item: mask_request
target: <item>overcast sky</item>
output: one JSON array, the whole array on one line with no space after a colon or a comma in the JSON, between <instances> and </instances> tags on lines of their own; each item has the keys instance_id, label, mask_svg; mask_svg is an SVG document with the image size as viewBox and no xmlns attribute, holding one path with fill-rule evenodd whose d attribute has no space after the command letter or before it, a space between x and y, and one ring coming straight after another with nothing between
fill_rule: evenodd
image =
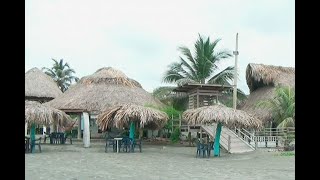
<instances>
[{"instance_id":1,"label":"overcast sky","mask_svg":"<svg viewBox=\"0 0 320 180\"><path fill-rule=\"evenodd\" d=\"M235 38L237 31L239 35L239 54L238 58L239 76L238 85L245 93L249 93L245 78L245 70L248 63L261 63L269 65L289 66L295 67L295 10L294 0L222 0L163 0L159 1L141 0L128 1L88 0L30 0L26 2L25 45L25 72L34 67L51 67L53 63L52 59L64 59L76 72L77 78L92 74L99 68L111 66L124 72L127 76L140 82L144 89L150 92L155 88L160 86L175 85L162 83L162 77L170 63L177 62L180 54L177 48L183 44L193 50L193 45L199 34L212 39L222 38L217 49L228 49L232 51L235 49ZM221 64L221 68L234 64L234 58L230 58Z\"/></svg>"}]
</instances>

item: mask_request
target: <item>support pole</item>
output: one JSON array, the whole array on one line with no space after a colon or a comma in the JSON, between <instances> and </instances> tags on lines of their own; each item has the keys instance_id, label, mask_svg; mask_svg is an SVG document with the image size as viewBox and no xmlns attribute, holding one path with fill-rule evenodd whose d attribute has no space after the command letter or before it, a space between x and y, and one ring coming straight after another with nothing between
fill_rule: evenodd
<instances>
[{"instance_id":1,"label":"support pole","mask_svg":"<svg viewBox=\"0 0 320 180\"><path fill-rule=\"evenodd\" d=\"M132 121L131 120L130 127L129 138L132 138L134 141L135 129L135 123Z\"/></svg>"},{"instance_id":2,"label":"support pole","mask_svg":"<svg viewBox=\"0 0 320 180\"><path fill-rule=\"evenodd\" d=\"M79 139L80 141L81 137L81 113L78 117L78 130L77 139Z\"/></svg>"},{"instance_id":3,"label":"support pole","mask_svg":"<svg viewBox=\"0 0 320 180\"><path fill-rule=\"evenodd\" d=\"M220 154L220 139L222 124L220 122L217 124L216 133L216 134L214 142L214 156L219 156Z\"/></svg>"},{"instance_id":4,"label":"support pole","mask_svg":"<svg viewBox=\"0 0 320 180\"><path fill-rule=\"evenodd\" d=\"M43 133L41 134L45 135L46 133L46 126L43 126Z\"/></svg>"},{"instance_id":5,"label":"support pole","mask_svg":"<svg viewBox=\"0 0 320 180\"><path fill-rule=\"evenodd\" d=\"M236 109L237 99L237 77L238 79L237 72L237 58L239 53L238 50L238 32L236 35L236 49L233 53L235 56L235 60L234 75L234 81L233 96L233 108Z\"/></svg>"},{"instance_id":6,"label":"support pole","mask_svg":"<svg viewBox=\"0 0 320 180\"><path fill-rule=\"evenodd\" d=\"M34 123L32 123L30 132L30 136L31 148L31 152L34 152L35 144L34 146L35 134L35 130L36 128Z\"/></svg>"},{"instance_id":7,"label":"support pole","mask_svg":"<svg viewBox=\"0 0 320 180\"><path fill-rule=\"evenodd\" d=\"M50 133L55 132L54 127L54 125L50 125Z\"/></svg>"},{"instance_id":8,"label":"support pole","mask_svg":"<svg viewBox=\"0 0 320 180\"><path fill-rule=\"evenodd\" d=\"M85 148L90 147L90 127L89 118L89 114L85 112L83 112L84 127L83 134L83 140L84 146Z\"/></svg>"},{"instance_id":9,"label":"support pole","mask_svg":"<svg viewBox=\"0 0 320 180\"><path fill-rule=\"evenodd\" d=\"M25 136L27 136L28 124L29 123L25 123Z\"/></svg>"}]
</instances>

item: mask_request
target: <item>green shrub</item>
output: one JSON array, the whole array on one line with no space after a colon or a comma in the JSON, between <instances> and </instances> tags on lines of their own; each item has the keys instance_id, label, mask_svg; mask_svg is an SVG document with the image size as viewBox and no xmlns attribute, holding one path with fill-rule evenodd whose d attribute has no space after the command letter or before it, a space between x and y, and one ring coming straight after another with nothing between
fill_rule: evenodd
<instances>
[{"instance_id":1,"label":"green shrub","mask_svg":"<svg viewBox=\"0 0 320 180\"><path fill-rule=\"evenodd\" d=\"M173 132L170 137L171 142L175 143L179 141L180 140L180 136L181 132L180 134L180 128L175 128L173 131Z\"/></svg>"}]
</instances>

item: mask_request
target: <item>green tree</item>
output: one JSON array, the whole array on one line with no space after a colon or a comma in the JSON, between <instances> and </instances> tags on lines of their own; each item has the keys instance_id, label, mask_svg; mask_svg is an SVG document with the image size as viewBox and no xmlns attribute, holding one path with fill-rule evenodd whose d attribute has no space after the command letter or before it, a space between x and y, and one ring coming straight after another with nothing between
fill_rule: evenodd
<instances>
[{"instance_id":1,"label":"green tree","mask_svg":"<svg viewBox=\"0 0 320 180\"><path fill-rule=\"evenodd\" d=\"M163 80L164 82L182 84L189 82L205 84L206 83L213 84L229 84L228 80L233 80L234 76L234 67L230 66L221 71L218 71L219 69L217 64L222 60L232 57L232 54L228 50L218 51L216 49L218 42L222 39L218 39L210 43L210 36L205 40L199 35L199 37L195 44L195 53L196 54L192 55L190 50L187 46L182 46L178 48L185 57L179 57L181 62L175 62L169 65L169 69L165 73Z\"/></svg>"},{"instance_id":2,"label":"green tree","mask_svg":"<svg viewBox=\"0 0 320 180\"><path fill-rule=\"evenodd\" d=\"M46 71L45 72L45 73L53 78L62 92L65 92L74 80L76 82L80 79L73 75L75 72L69 65L68 63L64 63L62 58L59 62L57 60L53 59L54 63L51 69L44 67L41 69Z\"/></svg>"},{"instance_id":3,"label":"green tree","mask_svg":"<svg viewBox=\"0 0 320 180\"><path fill-rule=\"evenodd\" d=\"M188 102L188 98L187 94L183 94L177 95L173 92L173 89L177 87L164 86L154 89L152 95L157 98L163 103L174 108L179 111L183 111L187 109Z\"/></svg>"},{"instance_id":4,"label":"green tree","mask_svg":"<svg viewBox=\"0 0 320 180\"><path fill-rule=\"evenodd\" d=\"M165 73L163 78L163 82L172 83L177 83L178 85L182 85L186 83L216 84L230 85L234 77L234 67L230 66L221 71L219 71L218 63L222 60L232 57L232 54L227 50L218 51L216 48L221 39L214 40L212 43L209 36L205 41L200 35L194 46L195 47L195 51L194 55L191 54L191 50L187 47L183 46L177 49L181 52L184 57L179 57L180 62L175 62L169 65L169 69ZM185 103L180 105L180 107L173 106L180 110L184 110L186 108L188 102L187 100L187 96L180 96L175 98L172 94L172 89L170 93L170 88L160 87L155 90L153 94L156 96L160 94L160 100L165 94L167 102L170 97L172 102L176 102L181 101L178 103ZM237 88L238 103L247 98L244 92ZM232 99L225 98L219 102L225 104L232 104ZM224 95L227 97L232 97L233 90L228 90Z\"/></svg>"},{"instance_id":5,"label":"green tree","mask_svg":"<svg viewBox=\"0 0 320 180\"><path fill-rule=\"evenodd\" d=\"M294 89L289 87L277 87L275 91L276 95L274 98L263 101L258 102L257 105L258 107L265 108L272 111L273 121L276 123L277 127L290 127L295 126L295 93Z\"/></svg>"}]
</instances>

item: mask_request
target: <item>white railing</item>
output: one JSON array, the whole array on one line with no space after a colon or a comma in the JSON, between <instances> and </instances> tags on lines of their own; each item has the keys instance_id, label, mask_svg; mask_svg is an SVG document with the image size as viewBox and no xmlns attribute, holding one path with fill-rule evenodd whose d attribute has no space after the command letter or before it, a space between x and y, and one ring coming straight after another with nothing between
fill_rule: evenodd
<instances>
[{"instance_id":1,"label":"white railing","mask_svg":"<svg viewBox=\"0 0 320 180\"><path fill-rule=\"evenodd\" d=\"M222 147L230 153L231 149L231 137L230 135L226 135L223 133L221 133L220 136L220 143L221 147ZM208 134L214 139L216 137L212 137L215 135L216 127L216 125L215 124L211 126L212 128L212 136L210 133L211 130L209 128L208 130L206 126L201 126L201 129L205 131Z\"/></svg>"},{"instance_id":2,"label":"white railing","mask_svg":"<svg viewBox=\"0 0 320 180\"><path fill-rule=\"evenodd\" d=\"M236 128L232 130L236 135L253 147L252 143L254 143L254 148L257 148L259 143L259 147L261 147L261 143L265 144L262 146L268 147L268 141L270 146L270 144L272 144L276 147L280 146L279 145L279 141L286 139L288 134L295 134L295 128L291 127L286 127L288 128L266 128L261 131L254 132L249 132L248 130L244 129Z\"/></svg>"},{"instance_id":3,"label":"white railing","mask_svg":"<svg viewBox=\"0 0 320 180\"><path fill-rule=\"evenodd\" d=\"M230 131L232 132L238 137L245 143L250 147L253 149L256 149L256 147L251 144L251 142L255 142L253 138L254 136L254 135L244 129L236 128L233 130Z\"/></svg>"}]
</instances>

